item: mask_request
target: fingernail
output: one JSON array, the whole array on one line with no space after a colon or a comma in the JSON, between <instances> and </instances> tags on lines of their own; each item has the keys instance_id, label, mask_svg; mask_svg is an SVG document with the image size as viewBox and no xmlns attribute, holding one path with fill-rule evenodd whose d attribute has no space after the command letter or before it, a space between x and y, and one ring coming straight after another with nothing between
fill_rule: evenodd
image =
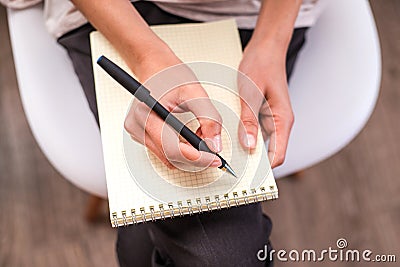
<instances>
[{"instance_id":1,"label":"fingernail","mask_svg":"<svg viewBox=\"0 0 400 267\"><path fill-rule=\"evenodd\" d=\"M221 135L216 135L213 139L214 146L215 152L219 153L220 152L222 151L222 146Z\"/></svg>"},{"instance_id":2,"label":"fingernail","mask_svg":"<svg viewBox=\"0 0 400 267\"><path fill-rule=\"evenodd\" d=\"M253 135L249 134L247 134L246 146L250 148L254 148L256 144L256 141Z\"/></svg>"},{"instance_id":3,"label":"fingernail","mask_svg":"<svg viewBox=\"0 0 400 267\"><path fill-rule=\"evenodd\" d=\"M210 166L213 167L218 167L222 165L222 163L220 159L218 158L216 158L211 164Z\"/></svg>"}]
</instances>

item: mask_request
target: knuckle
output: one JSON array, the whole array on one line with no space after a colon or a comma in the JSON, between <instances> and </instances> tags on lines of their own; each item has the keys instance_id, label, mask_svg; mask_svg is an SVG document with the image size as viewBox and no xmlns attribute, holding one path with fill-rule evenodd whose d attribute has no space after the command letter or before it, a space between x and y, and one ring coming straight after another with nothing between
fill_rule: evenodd
<instances>
[{"instance_id":1,"label":"knuckle","mask_svg":"<svg viewBox=\"0 0 400 267\"><path fill-rule=\"evenodd\" d=\"M139 110L139 108L135 108L135 110L133 112L133 117L135 120L139 120L141 118L141 114Z\"/></svg>"},{"instance_id":2,"label":"knuckle","mask_svg":"<svg viewBox=\"0 0 400 267\"><path fill-rule=\"evenodd\" d=\"M181 158L181 154L179 150L173 149L169 149L165 151L166 156L167 160L172 161L179 161Z\"/></svg>"},{"instance_id":3,"label":"knuckle","mask_svg":"<svg viewBox=\"0 0 400 267\"><path fill-rule=\"evenodd\" d=\"M217 110L215 110L213 115L212 118L220 125L221 125L223 121L221 116Z\"/></svg>"},{"instance_id":4,"label":"knuckle","mask_svg":"<svg viewBox=\"0 0 400 267\"><path fill-rule=\"evenodd\" d=\"M172 170L176 168L175 166L168 161L164 162L164 163L168 169Z\"/></svg>"},{"instance_id":5,"label":"knuckle","mask_svg":"<svg viewBox=\"0 0 400 267\"><path fill-rule=\"evenodd\" d=\"M149 110L147 106L143 103L138 103L133 111L133 114L136 120L142 120L146 117L148 116L149 112L148 112Z\"/></svg>"},{"instance_id":6,"label":"knuckle","mask_svg":"<svg viewBox=\"0 0 400 267\"><path fill-rule=\"evenodd\" d=\"M124 127L126 131L132 135L133 132L135 132L136 125L135 121L131 118L127 117L124 122Z\"/></svg>"},{"instance_id":7,"label":"knuckle","mask_svg":"<svg viewBox=\"0 0 400 267\"><path fill-rule=\"evenodd\" d=\"M140 142L139 138L134 134L130 134L131 139L135 141L136 142Z\"/></svg>"},{"instance_id":8,"label":"knuckle","mask_svg":"<svg viewBox=\"0 0 400 267\"><path fill-rule=\"evenodd\" d=\"M159 159L168 169L175 169L175 166L171 163L169 158L167 158L165 154L159 151L155 151L151 150Z\"/></svg>"},{"instance_id":9,"label":"knuckle","mask_svg":"<svg viewBox=\"0 0 400 267\"><path fill-rule=\"evenodd\" d=\"M257 116L255 112L253 112L253 110L249 108L243 108L241 112L241 116L240 116L242 121L255 121L257 120Z\"/></svg>"},{"instance_id":10,"label":"knuckle","mask_svg":"<svg viewBox=\"0 0 400 267\"><path fill-rule=\"evenodd\" d=\"M274 163L277 165L275 166L279 166L283 164L285 160L285 155L275 155Z\"/></svg>"},{"instance_id":11,"label":"knuckle","mask_svg":"<svg viewBox=\"0 0 400 267\"><path fill-rule=\"evenodd\" d=\"M254 117L249 116L245 116L241 119L243 123L246 126L252 126L256 127L258 126L258 122L256 118Z\"/></svg>"},{"instance_id":12,"label":"knuckle","mask_svg":"<svg viewBox=\"0 0 400 267\"><path fill-rule=\"evenodd\" d=\"M213 119L207 118L199 119L200 124L202 129L207 129L204 131L208 132L212 132L213 133L218 132L221 130L221 126L222 124L221 119L218 119L214 117Z\"/></svg>"},{"instance_id":13,"label":"knuckle","mask_svg":"<svg viewBox=\"0 0 400 267\"><path fill-rule=\"evenodd\" d=\"M175 169L175 166L171 163L169 159L163 156L161 157L160 158L160 159L163 163L168 169Z\"/></svg>"},{"instance_id":14,"label":"knuckle","mask_svg":"<svg viewBox=\"0 0 400 267\"><path fill-rule=\"evenodd\" d=\"M291 126L293 126L295 120L294 113L291 111L288 116L288 124Z\"/></svg>"},{"instance_id":15,"label":"knuckle","mask_svg":"<svg viewBox=\"0 0 400 267\"><path fill-rule=\"evenodd\" d=\"M202 127L204 127L208 129L219 129L221 125L219 122L220 121L215 121L212 119L205 119L201 121Z\"/></svg>"}]
</instances>

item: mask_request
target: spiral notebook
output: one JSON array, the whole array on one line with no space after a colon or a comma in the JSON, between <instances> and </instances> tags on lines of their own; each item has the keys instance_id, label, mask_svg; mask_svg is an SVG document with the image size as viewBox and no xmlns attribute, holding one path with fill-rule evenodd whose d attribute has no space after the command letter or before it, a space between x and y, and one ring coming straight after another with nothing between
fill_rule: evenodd
<instances>
[{"instance_id":1,"label":"spiral notebook","mask_svg":"<svg viewBox=\"0 0 400 267\"><path fill-rule=\"evenodd\" d=\"M237 135L239 122L240 104L237 91L235 74L242 55L241 46L236 24L234 20L192 24L167 25L153 26L152 30L171 47L177 56L191 68L198 77L205 75L219 80L224 86L210 82L202 84L223 118L223 150L220 154L228 161L239 177L236 179L217 168L210 168L197 172L169 169L142 145L133 141L124 129L124 120L133 98L129 93L103 71L96 63L97 57L104 55L116 63L133 76L117 52L99 32L93 32L90 36L98 107L108 192L111 224L115 227L131 224L213 211L277 198L278 190L271 170L261 132L259 132L257 145L254 153L248 153L241 148ZM180 118L189 122L189 127L197 128L196 122L191 114L181 114Z\"/></svg>"}]
</instances>

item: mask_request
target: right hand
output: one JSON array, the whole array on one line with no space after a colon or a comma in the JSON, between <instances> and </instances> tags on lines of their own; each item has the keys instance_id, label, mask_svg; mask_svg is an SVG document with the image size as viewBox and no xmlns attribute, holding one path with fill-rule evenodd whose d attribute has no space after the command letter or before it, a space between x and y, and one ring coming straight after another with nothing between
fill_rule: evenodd
<instances>
[{"instance_id":1,"label":"right hand","mask_svg":"<svg viewBox=\"0 0 400 267\"><path fill-rule=\"evenodd\" d=\"M216 152L222 151L221 132L222 119L218 112L212 103L203 87L198 83L185 84L174 88L164 88L171 79L178 79L183 82L194 79L194 75L190 69L169 49L165 49L162 51L153 51L142 57L140 62L131 67L138 79L142 82L147 81L144 85L150 90L153 97L158 101L170 112L192 112L197 119L200 125L196 132L200 137L208 142L210 148ZM176 132L144 104L135 99L131 107L125 120L125 129L131 135L132 139L144 145L156 155L167 167L172 168L178 167L192 169L192 166L199 167L218 167L222 164L220 159L213 154L205 152L199 151L184 140L178 136ZM156 74L165 69L176 65L180 66L168 69L175 71L175 68L179 75L169 75L165 77L169 81L163 80L162 74L158 76Z\"/></svg>"}]
</instances>

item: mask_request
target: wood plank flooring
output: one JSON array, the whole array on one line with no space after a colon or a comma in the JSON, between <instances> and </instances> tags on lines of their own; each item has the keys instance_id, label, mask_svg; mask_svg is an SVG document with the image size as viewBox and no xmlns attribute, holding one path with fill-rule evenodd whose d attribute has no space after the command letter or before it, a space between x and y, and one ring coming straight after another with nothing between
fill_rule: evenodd
<instances>
[{"instance_id":1,"label":"wood plank flooring","mask_svg":"<svg viewBox=\"0 0 400 267\"><path fill-rule=\"evenodd\" d=\"M366 127L354 141L339 153L318 165L304 171L301 177L296 179L287 178L279 180L280 201L265 203L264 208L274 222L272 241L275 249L326 249L330 246L334 248L337 238L346 238L351 249L370 249L376 254L396 254L398 263L400 259L400 120L400 0L372 0L371 2L381 40L383 63L382 88L376 109ZM83 213L88 196L61 177L49 163L38 147L29 129L20 101L9 40L5 9L0 6L0 266L91 266L108 267L117 266L115 251L115 231L109 227L105 204L102 218L97 224L89 225L83 219ZM324 262L324 266L365 266L365 263L341 262ZM275 266L320 266L320 263L287 263L277 262ZM398 266L398 264L378 265L380 266Z\"/></svg>"},{"instance_id":2,"label":"wood plank flooring","mask_svg":"<svg viewBox=\"0 0 400 267\"><path fill-rule=\"evenodd\" d=\"M18 90L9 40L5 9L0 6L0 178L0 267L35 266L117 266L115 252L115 231L110 226L105 202L102 220L98 223L91 226L82 219L88 195L69 183L52 167L38 147L28 126L21 103Z\"/></svg>"}]
</instances>

